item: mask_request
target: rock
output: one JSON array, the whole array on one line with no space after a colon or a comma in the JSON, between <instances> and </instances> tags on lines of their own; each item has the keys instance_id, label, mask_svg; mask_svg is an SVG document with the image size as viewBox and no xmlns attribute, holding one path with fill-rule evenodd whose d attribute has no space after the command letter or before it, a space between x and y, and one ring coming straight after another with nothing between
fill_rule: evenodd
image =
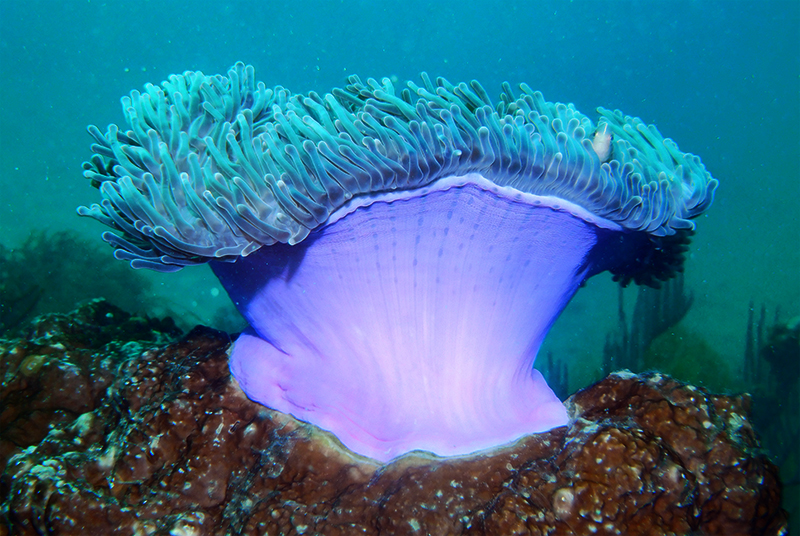
<instances>
[{"instance_id":1,"label":"rock","mask_svg":"<svg viewBox=\"0 0 800 536\"><path fill-rule=\"evenodd\" d=\"M509 534L557 535L580 534L787 534L785 513L780 507L780 487L776 469L761 452L748 418L749 398L712 395L659 374L615 373L567 400L571 425L527 437L502 448L461 458L442 458L414 452L384 465L351 453L327 432L249 401L228 374L229 335L199 326L174 345L163 346L171 326L141 319L124 329L133 319L103 302L94 302L81 312L49 319L47 329L34 330L28 340L2 343L4 376L0 396L0 462L6 468L0 480L0 536L7 534L271 534ZM134 332L137 341L124 338Z\"/></svg>"}]
</instances>

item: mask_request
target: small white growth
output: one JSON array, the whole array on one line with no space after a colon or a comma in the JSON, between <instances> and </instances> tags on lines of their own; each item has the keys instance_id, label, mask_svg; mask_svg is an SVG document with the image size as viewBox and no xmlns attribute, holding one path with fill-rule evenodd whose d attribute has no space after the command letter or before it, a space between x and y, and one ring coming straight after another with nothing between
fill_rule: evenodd
<instances>
[{"instance_id":1,"label":"small white growth","mask_svg":"<svg viewBox=\"0 0 800 536\"><path fill-rule=\"evenodd\" d=\"M201 512L194 512L190 514L182 516L175 524L170 531L170 536L198 536L202 533L201 528L205 520L205 515Z\"/></svg>"},{"instance_id":2,"label":"small white growth","mask_svg":"<svg viewBox=\"0 0 800 536\"><path fill-rule=\"evenodd\" d=\"M102 469L109 469L115 464L117 457L118 452L116 446L111 446L105 453L98 458L98 466Z\"/></svg>"},{"instance_id":3,"label":"small white growth","mask_svg":"<svg viewBox=\"0 0 800 536\"><path fill-rule=\"evenodd\" d=\"M88 433L91 428L94 421L94 416L92 412L86 412L81 415L77 418L73 424L73 429L80 437L84 437Z\"/></svg>"},{"instance_id":4,"label":"small white growth","mask_svg":"<svg viewBox=\"0 0 800 536\"><path fill-rule=\"evenodd\" d=\"M745 419L740 415L733 412L728 420L728 424L731 428L732 433L735 433L741 428L745 425Z\"/></svg>"},{"instance_id":5,"label":"small white growth","mask_svg":"<svg viewBox=\"0 0 800 536\"><path fill-rule=\"evenodd\" d=\"M593 137L592 146L593 149L598 156L601 163L605 163L610 159L611 153L611 148L612 136L607 123L600 123L597 128Z\"/></svg>"},{"instance_id":6,"label":"small white growth","mask_svg":"<svg viewBox=\"0 0 800 536\"><path fill-rule=\"evenodd\" d=\"M571 488L560 488L553 494L553 511L558 519L563 519L571 515L574 504L575 498Z\"/></svg>"}]
</instances>

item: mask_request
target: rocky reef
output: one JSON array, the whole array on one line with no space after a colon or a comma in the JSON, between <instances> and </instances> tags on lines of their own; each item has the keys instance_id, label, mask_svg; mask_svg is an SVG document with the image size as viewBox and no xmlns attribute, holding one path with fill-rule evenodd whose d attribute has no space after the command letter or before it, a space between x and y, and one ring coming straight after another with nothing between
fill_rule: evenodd
<instances>
[{"instance_id":1,"label":"rocky reef","mask_svg":"<svg viewBox=\"0 0 800 536\"><path fill-rule=\"evenodd\" d=\"M787 534L786 515L780 506L781 490L775 466L762 454L749 420L748 396L717 396L659 374L615 373L567 400L571 425L527 437L501 449L459 458L442 458L414 452L385 465L352 454L327 432L249 401L229 375L227 355L232 339L226 334L198 326L176 343L176 330L170 322L133 317L98 299L69 315L41 316L20 339L0 341L0 470L0 534L163 534L186 535L237 534L492 534L525 535L609 534Z\"/></svg>"}]
</instances>

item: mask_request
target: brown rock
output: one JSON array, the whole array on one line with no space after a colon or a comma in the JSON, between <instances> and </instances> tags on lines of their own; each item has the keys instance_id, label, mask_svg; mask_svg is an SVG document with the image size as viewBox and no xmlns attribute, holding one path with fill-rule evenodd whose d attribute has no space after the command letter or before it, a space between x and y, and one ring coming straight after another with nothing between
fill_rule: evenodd
<instances>
[{"instance_id":1,"label":"brown rock","mask_svg":"<svg viewBox=\"0 0 800 536\"><path fill-rule=\"evenodd\" d=\"M3 384L0 455L12 455L0 481L2 517L13 534L81 534L85 533L144 534L510 534L556 535L581 534L781 534L786 526L776 469L760 452L747 416L749 398L711 395L661 375L615 374L571 397L568 403L572 425L524 438L511 446L467 457L446 459L415 452L385 465L352 454L328 433L249 401L230 377L227 366L228 335L198 327L180 342L157 350L134 346L125 355L92 351L93 359L77 360L81 348L31 348L31 340L5 347L6 379ZM56 371L63 373L59 389L51 382L25 383ZM105 341L119 351L125 341ZM38 365L30 355L49 355ZM35 423L27 435L21 423ZM69 396L79 386L84 393Z\"/></svg>"}]
</instances>

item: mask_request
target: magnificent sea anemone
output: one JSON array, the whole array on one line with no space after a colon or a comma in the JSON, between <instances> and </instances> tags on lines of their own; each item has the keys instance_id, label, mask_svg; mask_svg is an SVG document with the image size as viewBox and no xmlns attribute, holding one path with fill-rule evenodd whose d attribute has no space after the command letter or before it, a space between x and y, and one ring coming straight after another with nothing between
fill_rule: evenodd
<instances>
[{"instance_id":1,"label":"magnificent sea anemone","mask_svg":"<svg viewBox=\"0 0 800 536\"><path fill-rule=\"evenodd\" d=\"M710 205L717 184L696 156L682 152L654 127L619 112L600 109L597 125L570 105L551 103L523 84L517 97L507 83L495 104L477 82L454 84L422 74L421 81L397 90L390 80L349 78L349 85L325 95L301 95L255 82L253 67L237 64L223 77L188 71L122 99L129 131L110 124L105 134L92 125L94 156L83 172L102 193L102 203L77 210L116 230L102 235L132 267L171 271L208 262L251 327L234 342L229 368L249 398L333 432L352 451L384 461L418 448L442 455L460 455L492 447L568 423L567 411L532 365L546 332L578 288L588 277L608 269L622 283L658 284L680 270L695 218Z\"/></svg>"}]
</instances>

